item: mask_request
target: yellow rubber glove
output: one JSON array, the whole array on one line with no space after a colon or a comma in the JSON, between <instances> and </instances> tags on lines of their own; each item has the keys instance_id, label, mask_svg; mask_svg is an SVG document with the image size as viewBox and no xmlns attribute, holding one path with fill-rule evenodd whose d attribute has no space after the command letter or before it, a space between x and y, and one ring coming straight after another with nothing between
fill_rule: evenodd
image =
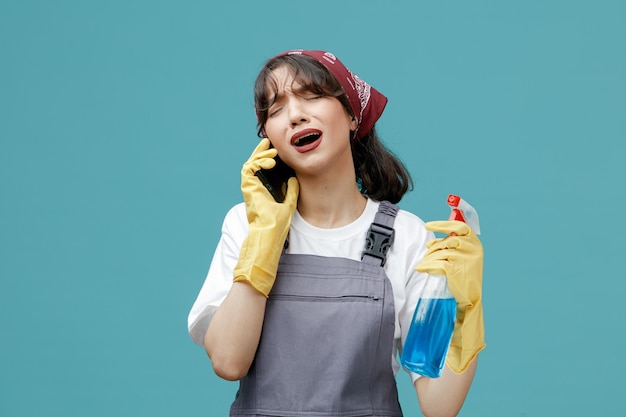
<instances>
[{"instance_id":1,"label":"yellow rubber glove","mask_svg":"<svg viewBox=\"0 0 626 417\"><path fill-rule=\"evenodd\" d=\"M422 261L416 267L417 271L438 275L446 275L449 288L457 302L457 316L454 331L446 359L446 363L452 371L458 374L464 372L480 351L485 348L483 310L481 299L482 293L483 249L480 240L467 224L459 221L435 221L426 223L427 230L448 234L445 238L434 239L427 244L428 250Z\"/></svg>"},{"instance_id":2,"label":"yellow rubber glove","mask_svg":"<svg viewBox=\"0 0 626 417\"><path fill-rule=\"evenodd\" d=\"M241 281L248 283L261 293L267 297L274 283L279 261L289 229L291 220L296 208L299 191L299 185L297 179L293 177L288 180L287 189L285 200L281 203L277 203L255 173L260 169L269 169L274 167L276 162L273 158L277 155L276 149L270 147L270 141L266 138L261 140L248 160L243 166L241 174L242 178L241 188L244 199L249 227L248 235L242 245L238 262L234 270L234 282Z\"/></svg>"}]
</instances>

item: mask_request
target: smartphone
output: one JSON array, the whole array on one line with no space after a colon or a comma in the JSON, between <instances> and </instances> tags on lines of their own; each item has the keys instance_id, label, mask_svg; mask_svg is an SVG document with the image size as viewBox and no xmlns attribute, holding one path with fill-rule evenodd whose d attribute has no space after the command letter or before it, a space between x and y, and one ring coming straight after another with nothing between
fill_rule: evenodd
<instances>
[{"instance_id":1,"label":"smartphone","mask_svg":"<svg viewBox=\"0 0 626 417\"><path fill-rule=\"evenodd\" d=\"M277 202L282 203L285 198L286 183L290 177L295 176L295 171L287 165L277 156L274 158L276 161L276 165L270 169L261 169L255 173Z\"/></svg>"}]
</instances>

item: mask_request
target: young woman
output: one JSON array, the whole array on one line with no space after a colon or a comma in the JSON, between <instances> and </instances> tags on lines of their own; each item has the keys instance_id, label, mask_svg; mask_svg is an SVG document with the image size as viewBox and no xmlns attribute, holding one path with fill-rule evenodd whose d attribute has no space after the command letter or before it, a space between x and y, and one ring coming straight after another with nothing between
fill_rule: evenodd
<instances>
[{"instance_id":1,"label":"young woman","mask_svg":"<svg viewBox=\"0 0 626 417\"><path fill-rule=\"evenodd\" d=\"M240 380L240 388L231 409L231 416L402 416L394 378L400 366L397 357L402 349L418 299L432 290L431 285L444 285L443 274L458 303L457 320L443 375L433 379L410 374L424 415L457 415L473 380L478 352L484 348L481 291L483 250L478 239L464 223L443 221L424 224L418 217L395 206L412 184L403 164L382 145L373 127L385 108L388 99L350 71L329 52L296 50L281 54L267 61L255 83L255 104L261 141L241 170L244 202L232 208L224 220L221 237L206 279L189 315L189 331L194 341L205 348L217 375L227 380ZM261 169L273 169L276 154L296 172L287 182L284 202L277 202L255 174ZM433 231L447 233L447 238L434 239Z\"/></svg>"}]
</instances>

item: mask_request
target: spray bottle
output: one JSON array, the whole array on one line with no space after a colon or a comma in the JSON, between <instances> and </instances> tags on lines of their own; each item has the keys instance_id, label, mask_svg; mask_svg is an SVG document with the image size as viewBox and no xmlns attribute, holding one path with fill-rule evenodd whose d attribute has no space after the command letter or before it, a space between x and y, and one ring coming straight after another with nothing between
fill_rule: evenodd
<instances>
[{"instance_id":1,"label":"spray bottle","mask_svg":"<svg viewBox=\"0 0 626 417\"><path fill-rule=\"evenodd\" d=\"M441 375L454 328L456 317L456 301L449 289L445 277L429 276L424 288L424 296L419 299L412 320L404 346L400 361L405 368L418 374L432 378L436 378ZM456 220L466 222L476 234L480 233L478 216L476 210L459 196L450 194L447 201L451 209L449 220Z\"/></svg>"}]
</instances>

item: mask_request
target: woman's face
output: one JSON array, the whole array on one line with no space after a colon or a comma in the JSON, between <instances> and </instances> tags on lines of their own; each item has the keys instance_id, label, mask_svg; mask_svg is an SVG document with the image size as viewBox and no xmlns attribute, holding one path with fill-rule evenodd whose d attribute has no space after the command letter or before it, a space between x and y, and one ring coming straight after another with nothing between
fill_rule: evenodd
<instances>
[{"instance_id":1,"label":"woman's face","mask_svg":"<svg viewBox=\"0 0 626 417\"><path fill-rule=\"evenodd\" d=\"M341 163L344 158L352 158L350 146L351 131L356 128L356 123L337 98L329 96L321 96L305 89L295 78L287 65L274 70L271 75L274 82L268 90L270 104L267 120L264 127L267 135L283 160L298 173L313 174L327 167L329 163Z\"/></svg>"}]
</instances>

